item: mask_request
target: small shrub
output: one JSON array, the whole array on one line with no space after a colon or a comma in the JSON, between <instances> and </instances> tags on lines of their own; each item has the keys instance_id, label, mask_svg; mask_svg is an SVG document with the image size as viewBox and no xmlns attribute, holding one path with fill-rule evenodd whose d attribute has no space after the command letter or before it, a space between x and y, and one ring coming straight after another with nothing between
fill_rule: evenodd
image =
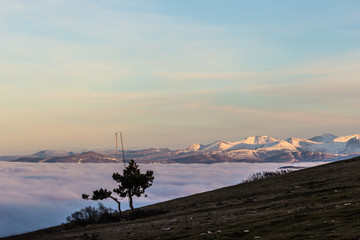
<instances>
[{"instance_id":1,"label":"small shrub","mask_svg":"<svg viewBox=\"0 0 360 240\"><path fill-rule=\"evenodd\" d=\"M98 203L98 208L93 207L89 206L82 209L73 213L65 219L68 224L83 225L94 223L102 223L116 221L120 219L117 216L117 212L110 208L106 208L102 203Z\"/></svg>"},{"instance_id":2,"label":"small shrub","mask_svg":"<svg viewBox=\"0 0 360 240\"><path fill-rule=\"evenodd\" d=\"M259 180L268 178L281 175L286 174L293 171L292 169L280 169L276 171L266 171L254 173L247 178L247 179L243 181L243 183L248 182L258 181Z\"/></svg>"}]
</instances>

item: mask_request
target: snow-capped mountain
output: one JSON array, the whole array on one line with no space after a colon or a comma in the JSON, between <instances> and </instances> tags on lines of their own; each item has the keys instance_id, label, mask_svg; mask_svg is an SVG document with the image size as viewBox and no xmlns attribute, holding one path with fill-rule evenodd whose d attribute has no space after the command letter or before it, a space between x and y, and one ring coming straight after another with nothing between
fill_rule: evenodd
<instances>
[{"instance_id":1,"label":"snow-capped mountain","mask_svg":"<svg viewBox=\"0 0 360 240\"><path fill-rule=\"evenodd\" d=\"M345 154L357 152L360 152L360 134L338 137L331 134L326 134L308 139L292 137L285 139L276 139L271 137L265 136L256 136L245 138L243 141L229 142L218 141L212 144L206 145L205 147L197 149L197 151L204 151L211 150L215 151L234 150L246 149L255 150L264 150L271 151L275 150L294 151L311 151L334 154ZM210 148L206 146L212 146Z\"/></svg>"},{"instance_id":2,"label":"snow-capped mountain","mask_svg":"<svg viewBox=\"0 0 360 240\"><path fill-rule=\"evenodd\" d=\"M331 134L327 133L322 135L307 139L292 137L285 139L278 139L267 136L256 136L248 137L240 141L230 142L218 141L208 145L194 144L190 146L201 146L196 148L190 147L185 150L186 151L196 152L200 154L219 154L223 156L231 157L232 159L248 161L291 161L289 162L300 161L327 160L344 158L349 155L355 155L360 154L360 134L338 137Z\"/></svg>"},{"instance_id":3,"label":"snow-capped mountain","mask_svg":"<svg viewBox=\"0 0 360 240\"><path fill-rule=\"evenodd\" d=\"M327 133L322 135L307 139L294 137L283 139L278 139L267 136L254 136L248 137L242 140L232 142L224 141L218 141L208 144L203 144L195 143L182 150L170 150L166 148L158 149L154 148L138 150L125 151L126 160L133 159L138 162L147 163L206 163L229 162L285 162L318 161L332 161L346 158L360 154L360 134L338 137L331 134ZM48 162L76 162L80 163L93 162L113 162L122 160L122 155L113 151L102 151L100 156L93 153L85 153L78 155L71 152L41 151L27 158L21 158L15 161Z\"/></svg>"}]
</instances>

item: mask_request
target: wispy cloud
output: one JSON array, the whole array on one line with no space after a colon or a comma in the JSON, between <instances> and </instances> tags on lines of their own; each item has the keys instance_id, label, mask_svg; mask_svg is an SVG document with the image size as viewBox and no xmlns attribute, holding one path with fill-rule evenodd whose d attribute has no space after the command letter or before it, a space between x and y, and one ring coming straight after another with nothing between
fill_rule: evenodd
<instances>
[{"instance_id":1,"label":"wispy cloud","mask_svg":"<svg viewBox=\"0 0 360 240\"><path fill-rule=\"evenodd\" d=\"M328 4L326 10L310 12L306 11L293 12L293 5L283 4L281 13L267 12L269 2L263 6L235 1L203 7L193 2L186 11L178 2L165 3L157 1L107 1L97 2L64 0L60 1L37 0L33 2L4 0L0 2L0 108L2 115L0 121L2 154L17 153L19 145L31 141L33 152L41 148L51 148L48 143L57 141L59 147L75 145L80 148L103 144L111 129L122 129L131 133L134 140L129 142L129 146L138 148L148 145L150 136L157 135L156 140L150 141L156 146L164 146L173 140L172 147L179 147L200 138L208 142L220 135L233 138L235 133L248 132L250 127L260 128L249 123L255 122L269 129L276 129L288 120L287 113L307 123L330 117L338 130L344 118L352 119L359 115L353 110L359 102L355 92L359 87L359 45L345 34L333 33L355 28L357 22L355 6L342 6L338 18L328 13L337 8L337 4ZM297 3L298 9L308 9L310 2ZM297 132L304 132L308 125L302 125L298 119ZM233 131L223 132L225 126L232 127ZM306 21L297 21L306 12ZM17 139L11 136L21 134L23 138ZM243 120L250 125L241 125Z\"/></svg>"},{"instance_id":2,"label":"wispy cloud","mask_svg":"<svg viewBox=\"0 0 360 240\"><path fill-rule=\"evenodd\" d=\"M251 78L262 77L266 76L266 73L244 72L191 72L182 72L178 73L166 72L157 72L156 71L155 76L167 79L173 79L186 80L190 79L194 80L199 79L218 79L223 80L234 79L238 80L242 78Z\"/></svg>"}]
</instances>

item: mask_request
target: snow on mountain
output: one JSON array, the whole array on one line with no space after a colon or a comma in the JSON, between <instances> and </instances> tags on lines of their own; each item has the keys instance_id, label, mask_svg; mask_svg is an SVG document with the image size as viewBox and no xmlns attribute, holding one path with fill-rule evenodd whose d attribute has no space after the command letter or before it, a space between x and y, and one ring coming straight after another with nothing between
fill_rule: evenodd
<instances>
[{"instance_id":1,"label":"snow on mountain","mask_svg":"<svg viewBox=\"0 0 360 240\"><path fill-rule=\"evenodd\" d=\"M297 151L296 147L292 144L284 140L280 140L278 141L269 143L264 145L263 147L259 148L259 150L266 151L272 151L279 150L292 151L296 152Z\"/></svg>"},{"instance_id":2,"label":"snow on mountain","mask_svg":"<svg viewBox=\"0 0 360 240\"><path fill-rule=\"evenodd\" d=\"M329 143L334 141L334 139L338 138L338 137L334 135L329 133L325 133L325 134L308 139L315 142Z\"/></svg>"},{"instance_id":3,"label":"snow on mountain","mask_svg":"<svg viewBox=\"0 0 360 240\"><path fill-rule=\"evenodd\" d=\"M233 146L227 149L228 151L233 150L242 150L246 149L251 150L255 150L263 146L265 144L253 144L241 143L241 140L239 144L239 142L235 142Z\"/></svg>"},{"instance_id":4,"label":"snow on mountain","mask_svg":"<svg viewBox=\"0 0 360 240\"><path fill-rule=\"evenodd\" d=\"M320 137L311 138L314 140L299 138L292 137L285 140L294 146L299 151L309 151L326 153L335 154L339 154L342 150L344 148L343 144L339 144L332 142L327 142L331 139L330 138L326 138L322 139L326 142L318 142L320 141Z\"/></svg>"},{"instance_id":5,"label":"snow on mountain","mask_svg":"<svg viewBox=\"0 0 360 240\"><path fill-rule=\"evenodd\" d=\"M250 136L252 137L248 137L238 143L253 144L254 144L258 145L272 143L277 141L279 140L268 136Z\"/></svg>"},{"instance_id":6,"label":"snow on mountain","mask_svg":"<svg viewBox=\"0 0 360 240\"><path fill-rule=\"evenodd\" d=\"M243 140L234 142L232 144L233 146L227 149L230 150L235 150L248 149L255 150L264 146L264 145L273 143L279 140L277 139L266 136L250 136L252 137L248 137Z\"/></svg>"},{"instance_id":7,"label":"snow on mountain","mask_svg":"<svg viewBox=\"0 0 360 240\"><path fill-rule=\"evenodd\" d=\"M194 144L190 146L185 150L197 151L195 150L208 151L221 151L230 150L251 149L256 149L266 144L271 143L278 141L277 139L271 137L265 136L252 136L244 139L244 140L232 142L221 141L217 141L208 145L207 145Z\"/></svg>"},{"instance_id":8,"label":"snow on mountain","mask_svg":"<svg viewBox=\"0 0 360 240\"><path fill-rule=\"evenodd\" d=\"M301 138L291 137L285 140L285 141L289 142L289 143L298 148L301 148L306 147L304 148L311 146L320 144L322 144L316 141Z\"/></svg>"},{"instance_id":9,"label":"snow on mountain","mask_svg":"<svg viewBox=\"0 0 360 240\"><path fill-rule=\"evenodd\" d=\"M344 143L349 141L350 139L355 138L359 139L360 138L360 134L353 134L355 135L351 135L339 137L338 136L335 140L334 138L334 142L344 142Z\"/></svg>"},{"instance_id":10,"label":"snow on mountain","mask_svg":"<svg viewBox=\"0 0 360 240\"><path fill-rule=\"evenodd\" d=\"M205 151L222 151L226 150L234 145L234 144L230 142L221 141L217 141L213 143L208 145L203 146L200 150Z\"/></svg>"},{"instance_id":11,"label":"snow on mountain","mask_svg":"<svg viewBox=\"0 0 360 240\"><path fill-rule=\"evenodd\" d=\"M200 150L203 146L203 145L195 143L193 144L185 149L185 150L190 151L195 151Z\"/></svg>"},{"instance_id":12,"label":"snow on mountain","mask_svg":"<svg viewBox=\"0 0 360 240\"><path fill-rule=\"evenodd\" d=\"M345 148L342 153L345 153L343 154L349 153L360 152L360 138L357 136L354 137L347 141Z\"/></svg>"},{"instance_id":13,"label":"snow on mountain","mask_svg":"<svg viewBox=\"0 0 360 240\"><path fill-rule=\"evenodd\" d=\"M292 137L285 139L278 139L267 136L254 136L248 137L243 140L233 142L219 141L206 145L194 144L187 148L187 150L195 150L201 154L217 154L239 160L239 159L253 161L277 161L286 161L286 158L289 162L298 161L311 161L329 159L335 159L342 158L350 154L360 153L360 135L358 134L340 137L327 133L325 134L308 139Z\"/></svg>"},{"instance_id":14,"label":"snow on mountain","mask_svg":"<svg viewBox=\"0 0 360 240\"><path fill-rule=\"evenodd\" d=\"M346 142L339 142L343 139L351 139L351 137L358 136L360 139L360 135L353 135L341 138L335 138L340 140L336 142L332 140L335 136L331 134L324 134L320 136L309 139L291 137L287 139L276 139L271 137L265 136L254 136L248 137L243 140L233 142L219 141L206 145L194 144L185 149L187 151L199 151L203 152L220 151L250 150L274 151L275 150L298 151L308 151L321 152L335 154L341 154L344 150L346 146ZM325 141L320 143L320 140Z\"/></svg>"},{"instance_id":15,"label":"snow on mountain","mask_svg":"<svg viewBox=\"0 0 360 240\"><path fill-rule=\"evenodd\" d=\"M255 150L241 149L239 150L234 150L226 152L225 154L230 157L234 159L240 159L255 160L259 160L258 156L257 155L257 151Z\"/></svg>"}]
</instances>

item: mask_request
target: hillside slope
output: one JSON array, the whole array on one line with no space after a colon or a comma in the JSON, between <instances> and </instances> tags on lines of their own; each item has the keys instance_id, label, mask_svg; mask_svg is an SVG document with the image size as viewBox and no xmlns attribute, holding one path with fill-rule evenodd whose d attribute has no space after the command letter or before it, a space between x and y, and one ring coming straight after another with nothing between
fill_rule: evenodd
<instances>
[{"instance_id":1,"label":"hillside slope","mask_svg":"<svg viewBox=\"0 0 360 240\"><path fill-rule=\"evenodd\" d=\"M64 226L60 226L22 235L6 238L10 240L77 239L190 239L314 239L360 239L360 157L297 171L265 180L241 184L191 196L177 199L145 207L140 210L163 212L163 214L141 219L116 223L80 227L70 230L65 230Z\"/></svg>"}]
</instances>

